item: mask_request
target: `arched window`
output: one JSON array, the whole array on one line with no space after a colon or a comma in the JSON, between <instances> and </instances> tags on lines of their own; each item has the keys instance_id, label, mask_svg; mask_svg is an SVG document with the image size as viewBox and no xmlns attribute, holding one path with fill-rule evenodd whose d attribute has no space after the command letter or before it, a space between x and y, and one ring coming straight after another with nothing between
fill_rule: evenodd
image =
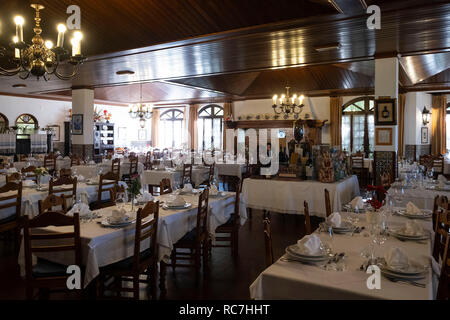
<instances>
[{"instance_id":1,"label":"arched window","mask_svg":"<svg viewBox=\"0 0 450 320\"><path fill-rule=\"evenodd\" d=\"M183 124L184 114L183 110L179 109L170 109L160 114L160 143L162 148L179 148L182 146L183 138Z\"/></svg>"},{"instance_id":2,"label":"arched window","mask_svg":"<svg viewBox=\"0 0 450 320\"><path fill-rule=\"evenodd\" d=\"M198 136L200 141L199 146L202 150L213 149L222 150L223 132L223 108L217 105L207 105L199 110L198 117Z\"/></svg>"},{"instance_id":3,"label":"arched window","mask_svg":"<svg viewBox=\"0 0 450 320\"><path fill-rule=\"evenodd\" d=\"M34 133L34 131L38 129L38 123L37 119L33 116L29 114L21 114L16 120L15 124L16 124L18 134L20 135L25 134L23 135Z\"/></svg>"},{"instance_id":4,"label":"arched window","mask_svg":"<svg viewBox=\"0 0 450 320\"><path fill-rule=\"evenodd\" d=\"M372 153L374 148L374 97L359 97L348 102L343 106L342 119L342 149L352 153L360 151L365 153L366 156Z\"/></svg>"},{"instance_id":5,"label":"arched window","mask_svg":"<svg viewBox=\"0 0 450 320\"><path fill-rule=\"evenodd\" d=\"M6 132L4 131L9 127L9 123L8 119L4 114L0 113L0 133Z\"/></svg>"}]
</instances>

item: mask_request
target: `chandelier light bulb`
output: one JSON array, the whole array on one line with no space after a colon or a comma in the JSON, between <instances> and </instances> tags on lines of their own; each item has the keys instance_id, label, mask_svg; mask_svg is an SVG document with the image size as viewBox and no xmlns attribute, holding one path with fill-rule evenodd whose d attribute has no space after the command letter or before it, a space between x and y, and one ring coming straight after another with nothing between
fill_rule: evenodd
<instances>
[{"instance_id":1,"label":"chandelier light bulb","mask_svg":"<svg viewBox=\"0 0 450 320\"><path fill-rule=\"evenodd\" d=\"M75 31L74 34L74 39L75 39L79 41L81 41L83 39L83 35L82 32L78 31Z\"/></svg>"},{"instance_id":2,"label":"chandelier light bulb","mask_svg":"<svg viewBox=\"0 0 450 320\"><path fill-rule=\"evenodd\" d=\"M276 104L278 96L276 95L274 95L272 99L273 99L273 104Z\"/></svg>"},{"instance_id":3,"label":"chandelier light bulb","mask_svg":"<svg viewBox=\"0 0 450 320\"><path fill-rule=\"evenodd\" d=\"M57 29L59 33L65 33L67 30L66 26L63 24L58 24Z\"/></svg>"},{"instance_id":4,"label":"chandelier light bulb","mask_svg":"<svg viewBox=\"0 0 450 320\"><path fill-rule=\"evenodd\" d=\"M21 16L17 16L15 17L14 18L14 22L16 25L20 25L23 26L24 22L24 18Z\"/></svg>"},{"instance_id":5,"label":"chandelier light bulb","mask_svg":"<svg viewBox=\"0 0 450 320\"><path fill-rule=\"evenodd\" d=\"M21 16L16 16L14 19L14 21L16 25L16 35L18 39L18 42L23 42L23 30L24 18Z\"/></svg>"},{"instance_id":6,"label":"chandelier light bulb","mask_svg":"<svg viewBox=\"0 0 450 320\"><path fill-rule=\"evenodd\" d=\"M53 48L53 42L51 40L47 40L46 42L45 40L45 44L46 48L51 49Z\"/></svg>"},{"instance_id":7,"label":"chandelier light bulb","mask_svg":"<svg viewBox=\"0 0 450 320\"><path fill-rule=\"evenodd\" d=\"M18 38L19 37L15 36L13 38L13 43L18 43Z\"/></svg>"}]
</instances>

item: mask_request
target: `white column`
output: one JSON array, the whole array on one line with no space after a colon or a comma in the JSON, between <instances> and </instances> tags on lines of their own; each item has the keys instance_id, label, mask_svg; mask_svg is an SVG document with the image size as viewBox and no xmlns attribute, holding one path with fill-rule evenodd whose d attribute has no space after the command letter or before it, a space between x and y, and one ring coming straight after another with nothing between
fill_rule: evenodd
<instances>
[{"instance_id":1,"label":"white column","mask_svg":"<svg viewBox=\"0 0 450 320\"><path fill-rule=\"evenodd\" d=\"M77 89L72 91L72 114L83 114L83 135L72 135L72 144L81 145L93 145L94 139L93 135L94 125L94 90L88 89Z\"/></svg>"},{"instance_id":2,"label":"white column","mask_svg":"<svg viewBox=\"0 0 450 320\"><path fill-rule=\"evenodd\" d=\"M398 123L398 57L392 57L390 58L375 59L375 98L377 99L380 97L388 97L397 99L396 107L397 123ZM393 128L393 144L390 146L379 146L375 144L375 151L397 151L398 141L397 142L398 127L397 125L393 126L377 126L376 124L375 128Z\"/></svg>"}]
</instances>

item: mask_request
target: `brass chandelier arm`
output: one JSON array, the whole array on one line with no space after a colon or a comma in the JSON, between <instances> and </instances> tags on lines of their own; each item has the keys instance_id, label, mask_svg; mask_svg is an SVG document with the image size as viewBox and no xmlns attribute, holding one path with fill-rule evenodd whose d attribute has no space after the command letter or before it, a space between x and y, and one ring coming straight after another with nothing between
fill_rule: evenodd
<instances>
[{"instance_id":1,"label":"brass chandelier arm","mask_svg":"<svg viewBox=\"0 0 450 320\"><path fill-rule=\"evenodd\" d=\"M72 73L68 75L64 75L59 72L58 70L58 66L56 66L54 72L48 74L54 74L61 80L69 80L73 78L78 72L79 70L80 64L76 64L78 65L73 66Z\"/></svg>"},{"instance_id":2,"label":"brass chandelier arm","mask_svg":"<svg viewBox=\"0 0 450 320\"><path fill-rule=\"evenodd\" d=\"M15 69L10 69L12 70L5 69L1 67L0 68L0 75L5 76L12 76L16 75L20 72L21 68L21 66L19 66Z\"/></svg>"}]
</instances>

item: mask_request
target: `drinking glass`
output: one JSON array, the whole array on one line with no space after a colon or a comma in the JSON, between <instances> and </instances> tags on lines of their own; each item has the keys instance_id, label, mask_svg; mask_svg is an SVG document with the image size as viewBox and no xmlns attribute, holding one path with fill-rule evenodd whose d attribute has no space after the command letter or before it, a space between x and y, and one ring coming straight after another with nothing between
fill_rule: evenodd
<instances>
[{"instance_id":1,"label":"drinking glass","mask_svg":"<svg viewBox=\"0 0 450 320\"><path fill-rule=\"evenodd\" d=\"M116 195L116 205L120 211L121 210L124 209L126 204L125 201L125 196L123 192L118 192Z\"/></svg>"}]
</instances>

